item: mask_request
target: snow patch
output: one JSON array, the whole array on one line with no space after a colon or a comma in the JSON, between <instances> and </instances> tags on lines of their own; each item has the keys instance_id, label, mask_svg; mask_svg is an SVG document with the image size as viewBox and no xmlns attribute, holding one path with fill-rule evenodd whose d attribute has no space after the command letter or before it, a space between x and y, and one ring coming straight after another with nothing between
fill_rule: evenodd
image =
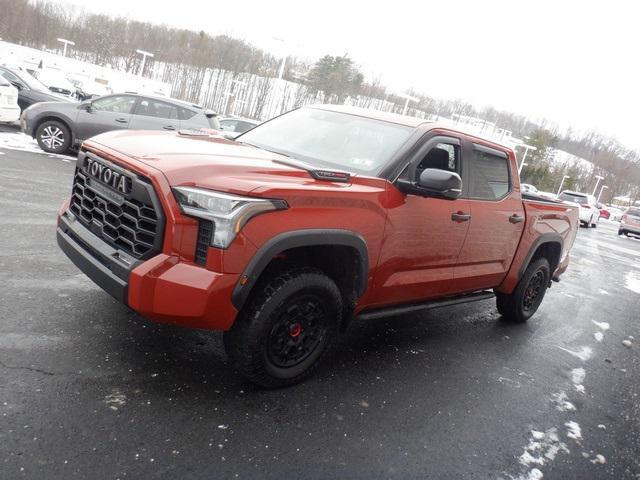
<instances>
[{"instance_id":1,"label":"snow patch","mask_svg":"<svg viewBox=\"0 0 640 480\"><path fill-rule=\"evenodd\" d=\"M632 342L628 339L626 339L622 341L622 344L627 347L630 348L632 346Z\"/></svg>"},{"instance_id":2,"label":"snow patch","mask_svg":"<svg viewBox=\"0 0 640 480\"><path fill-rule=\"evenodd\" d=\"M607 291L601 288L599 288L598 292L603 295L609 295L611 294Z\"/></svg>"},{"instance_id":3,"label":"snow patch","mask_svg":"<svg viewBox=\"0 0 640 480\"><path fill-rule=\"evenodd\" d=\"M568 400L567 393L563 392L552 395L552 399L555 405L557 410L562 411L575 411L576 407L570 402Z\"/></svg>"},{"instance_id":4,"label":"snow patch","mask_svg":"<svg viewBox=\"0 0 640 480\"><path fill-rule=\"evenodd\" d=\"M604 336L602 332L595 332L594 334L595 340L599 342L603 342L602 341L604 337Z\"/></svg>"},{"instance_id":5,"label":"snow patch","mask_svg":"<svg viewBox=\"0 0 640 480\"><path fill-rule=\"evenodd\" d=\"M610 326L611 325L607 322L601 322L593 321L591 322L602 330L605 331L609 330Z\"/></svg>"},{"instance_id":6,"label":"snow patch","mask_svg":"<svg viewBox=\"0 0 640 480\"><path fill-rule=\"evenodd\" d=\"M115 389L111 394L107 395L104 399L104 401L110 409L114 410L118 410L118 407L121 407L125 405L127 400L126 396Z\"/></svg>"},{"instance_id":7,"label":"snow patch","mask_svg":"<svg viewBox=\"0 0 640 480\"><path fill-rule=\"evenodd\" d=\"M625 276L625 288L634 292L640 294L640 277L637 273L633 272L628 272Z\"/></svg>"},{"instance_id":8,"label":"snow patch","mask_svg":"<svg viewBox=\"0 0 640 480\"><path fill-rule=\"evenodd\" d=\"M556 456L559 452L570 453L565 443L561 442L557 433L557 429L554 427L542 432L532 430L529 444L525 448L523 453L519 458L519 463L527 468L533 465L537 465L542 466L554 460Z\"/></svg>"},{"instance_id":9,"label":"snow patch","mask_svg":"<svg viewBox=\"0 0 640 480\"><path fill-rule=\"evenodd\" d=\"M558 346L557 349L558 348L584 361L588 360L592 355L592 350L591 348L587 346L583 346L577 351L570 350L563 347Z\"/></svg>"},{"instance_id":10,"label":"snow patch","mask_svg":"<svg viewBox=\"0 0 640 480\"><path fill-rule=\"evenodd\" d=\"M582 384L585 378L586 374L585 369L583 368L576 368L571 371L572 382L575 384Z\"/></svg>"},{"instance_id":11,"label":"snow patch","mask_svg":"<svg viewBox=\"0 0 640 480\"><path fill-rule=\"evenodd\" d=\"M580 393L584 394L585 393L585 389L584 385L575 385L575 389Z\"/></svg>"},{"instance_id":12,"label":"snow patch","mask_svg":"<svg viewBox=\"0 0 640 480\"><path fill-rule=\"evenodd\" d=\"M605 464L606 462L606 458L602 455L601 454L597 454L595 459L591 460L591 463L596 464Z\"/></svg>"},{"instance_id":13,"label":"snow patch","mask_svg":"<svg viewBox=\"0 0 640 480\"><path fill-rule=\"evenodd\" d=\"M567 436L577 441L581 440L582 439L581 428L579 424L573 421L569 421L564 424L567 428Z\"/></svg>"}]
</instances>

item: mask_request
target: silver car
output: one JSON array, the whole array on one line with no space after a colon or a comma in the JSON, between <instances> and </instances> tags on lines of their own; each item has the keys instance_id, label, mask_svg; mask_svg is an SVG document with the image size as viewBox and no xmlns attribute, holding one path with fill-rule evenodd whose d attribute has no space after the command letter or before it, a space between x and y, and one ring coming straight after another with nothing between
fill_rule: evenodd
<instances>
[{"instance_id":1,"label":"silver car","mask_svg":"<svg viewBox=\"0 0 640 480\"><path fill-rule=\"evenodd\" d=\"M216 114L197 105L173 99L133 94L114 94L77 104L72 103L52 102L39 103L26 109L21 118L21 126L23 131L37 140L38 144L44 151L52 153L64 153L78 146L86 139L108 131L122 129L145 130L163 130L172 131L184 129L194 130L207 129L219 130L219 123Z\"/></svg>"}]
</instances>

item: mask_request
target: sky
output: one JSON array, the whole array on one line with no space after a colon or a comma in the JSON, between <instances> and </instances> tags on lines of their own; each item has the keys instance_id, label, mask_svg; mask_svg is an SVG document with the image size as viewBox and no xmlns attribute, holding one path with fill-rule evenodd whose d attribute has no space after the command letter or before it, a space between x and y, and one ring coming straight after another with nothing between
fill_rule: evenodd
<instances>
[{"instance_id":1,"label":"sky","mask_svg":"<svg viewBox=\"0 0 640 480\"><path fill-rule=\"evenodd\" d=\"M214 0L183 0L180 5L156 0L63 0L87 10L216 34L228 34L248 41L276 55L292 55L313 61L324 54L341 55L347 53L360 67L369 81L376 78L397 94L413 89L438 98L466 100L478 107L493 106L537 120L544 118L565 128L570 127L577 131L594 130L617 138L627 146L640 150L640 135L636 126L640 110L640 4L632 0L586 1L562 0L549 1L449 0L445 2L396 0L392 2L332 0L313 1L245 0L238 2Z\"/></svg>"}]
</instances>

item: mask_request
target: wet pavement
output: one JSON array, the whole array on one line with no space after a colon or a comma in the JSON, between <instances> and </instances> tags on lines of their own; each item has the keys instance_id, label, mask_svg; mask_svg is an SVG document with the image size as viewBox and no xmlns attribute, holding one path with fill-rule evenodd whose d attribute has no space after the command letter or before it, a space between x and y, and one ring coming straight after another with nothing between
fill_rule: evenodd
<instances>
[{"instance_id":1,"label":"wet pavement","mask_svg":"<svg viewBox=\"0 0 640 480\"><path fill-rule=\"evenodd\" d=\"M228 364L219 334L149 323L99 289L66 259L55 243L55 211L70 191L74 158L5 149L0 145L0 452L0 478L64 479L247 478L361 479L380 478L478 478L613 479L640 478L640 240L618 237L616 224L603 221L597 229L580 229L569 271L550 289L539 312L524 326L501 322L493 300L383 320L354 323L316 375L297 387L267 392L248 384Z\"/></svg>"}]
</instances>

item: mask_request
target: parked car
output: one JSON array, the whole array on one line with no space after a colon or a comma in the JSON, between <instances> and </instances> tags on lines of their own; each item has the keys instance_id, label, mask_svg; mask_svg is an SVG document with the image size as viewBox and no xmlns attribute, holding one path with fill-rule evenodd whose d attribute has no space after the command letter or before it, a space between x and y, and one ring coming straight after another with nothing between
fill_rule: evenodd
<instances>
[{"instance_id":1,"label":"parked car","mask_svg":"<svg viewBox=\"0 0 640 480\"><path fill-rule=\"evenodd\" d=\"M220 119L220 128L228 138L234 138L243 133L255 127L261 123L258 121L242 118L225 117Z\"/></svg>"},{"instance_id":2,"label":"parked car","mask_svg":"<svg viewBox=\"0 0 640 480\"><path fill-rule=\"evenodd\" d=\"M565 190L559 195L559 199L566 202L574 203L579 205L579 218L582 225L586 227L597 227L600 217L600 211L594 196L583 193Z\"/></svg>"},{"instance_id":3,"label":"parked car","mask_svg":"<svg viewBox=\"0 0 640 480\"><path fill-rule=\"evenodd\" d=\"M619 228L618 235L627 235L632 234L640 236L640 207L629 207L624 213L621 219Z\"/></svg>"},{"instance_id":4,"label":"parked car","mask_svg":"<svg viewBox=\"0 0 640 480\"><path fill-rule=\"evenodd\" d=\"M556 200L558 199L558 195L552 192L540 191L538 191L537 194L538 195L546 198L552 200Z\"/></svg>"},{"instance_id":5,"label":"parked car","mask_svg":"<svg viewBox=\"0 0 640 480\"><path fill-rule=\"evenodd\" d=\"M20 116L20 109L18 105L18 90L7 80L0 76L0 123L11 123L17 121Z\"/></svg>"},{"instance_id":6,"label":"parked car","mask_svg":"<svg viewBox=\"0 0 640 480\"><path fill-rule=\"evenodd\" d=\"M67 97L71 97L75 99L76 88L66 77L63 72L51 69L38 69L33 72L33 76L46 86L47 86L50 91Z\"/></svg>"},{"instance_id":7,"label":"parked car","mask_svg":"<svg viewBox=\"0 0 640 480\"><path fill-rule=\"evenodd\" d=\"M75 86L75 97L80 101L91 100L103 96L109 95L114 93L112 89L105 82L100 79L96 79L84 74L76 74L68 77L68 80Z\"/></svg>"},{"instance_id":8,"label":"parked car","mask_svg":"<svg viewBox=\"0 0 640 480\"><path fill-rule=\"evenodd\" d=\"M110 132L85 141L78 156L71 196L58 211L57 240L64 253L96 283L120 301L154 321L224 331L224 345L234 366L251 381L266 387L279 387L299 382L312 371L353 317L367 320L496 297L497 307L505 320L524 323L537 311L550 284L566 270L577 231L578 210L559 203L522 199L514 150L422 119L362 109L322 105L297 109L260 125L233 142L222 137L163 132Z\"/></svg>"},{"instance_id":9,"label":"parked car","mask_svg":"<svg viewBox=\"0 0 640 480\"><path fill-rule=\"evenodd\" d=\"M42 102L69 102L69 98L64 96L55 94L48 89L45 85L35 78L25 70L17 67L12 67L0 66L0 76L9 81L12 85L18 89L18 104L22 112L30 106Z\"/></svg>"},{"instance_id":10,"label":"parked car","mask_svg":"<svg viewBox=\"0 0 640 480\"><path fill-rule=\"evenodd\" d=\"M604 205L600 204L598 204L597 207L599 209L601 218L609 219L610 217L610 213L608 209Z\"/></svg>"},{"instance_id":11,"label":"parked car","mask_svg":"<svg viewBox=\"0 0 640 480\"><path fill-rule=\"evenodd\" d=\"M612 206L608 206L607 209L609 211L610 215L609 219L613 221L620 221L625 210L617 207Z\"/></svg>"},{"instance_id":12,"label":"parked car","mask_svg":"<svg viewBox=\"0 0 640 480\"><path fill-rule=\"evenodd\" d=\"M219 129L216 114L197 105L172 99L130 94L114 94L78 104L74 103L41 103L26 110L22 116L21 122L23 131L34 138L44 151L52 153L64 153L76 147L86 139L104 132L121 129L144 130L164 130L173 131L181 129Z\"/></svg>"},{"instance_id":13,"label":"parked car","mask_svg":"<svg viewBox=\"0 0 640 480\"><path fill-rule=\"evenodd\" d=\"M538 189L534 186L530 184L522 183L521 186L521 191L525 193L538 193Z\"/></svg>"}]
</instances>

